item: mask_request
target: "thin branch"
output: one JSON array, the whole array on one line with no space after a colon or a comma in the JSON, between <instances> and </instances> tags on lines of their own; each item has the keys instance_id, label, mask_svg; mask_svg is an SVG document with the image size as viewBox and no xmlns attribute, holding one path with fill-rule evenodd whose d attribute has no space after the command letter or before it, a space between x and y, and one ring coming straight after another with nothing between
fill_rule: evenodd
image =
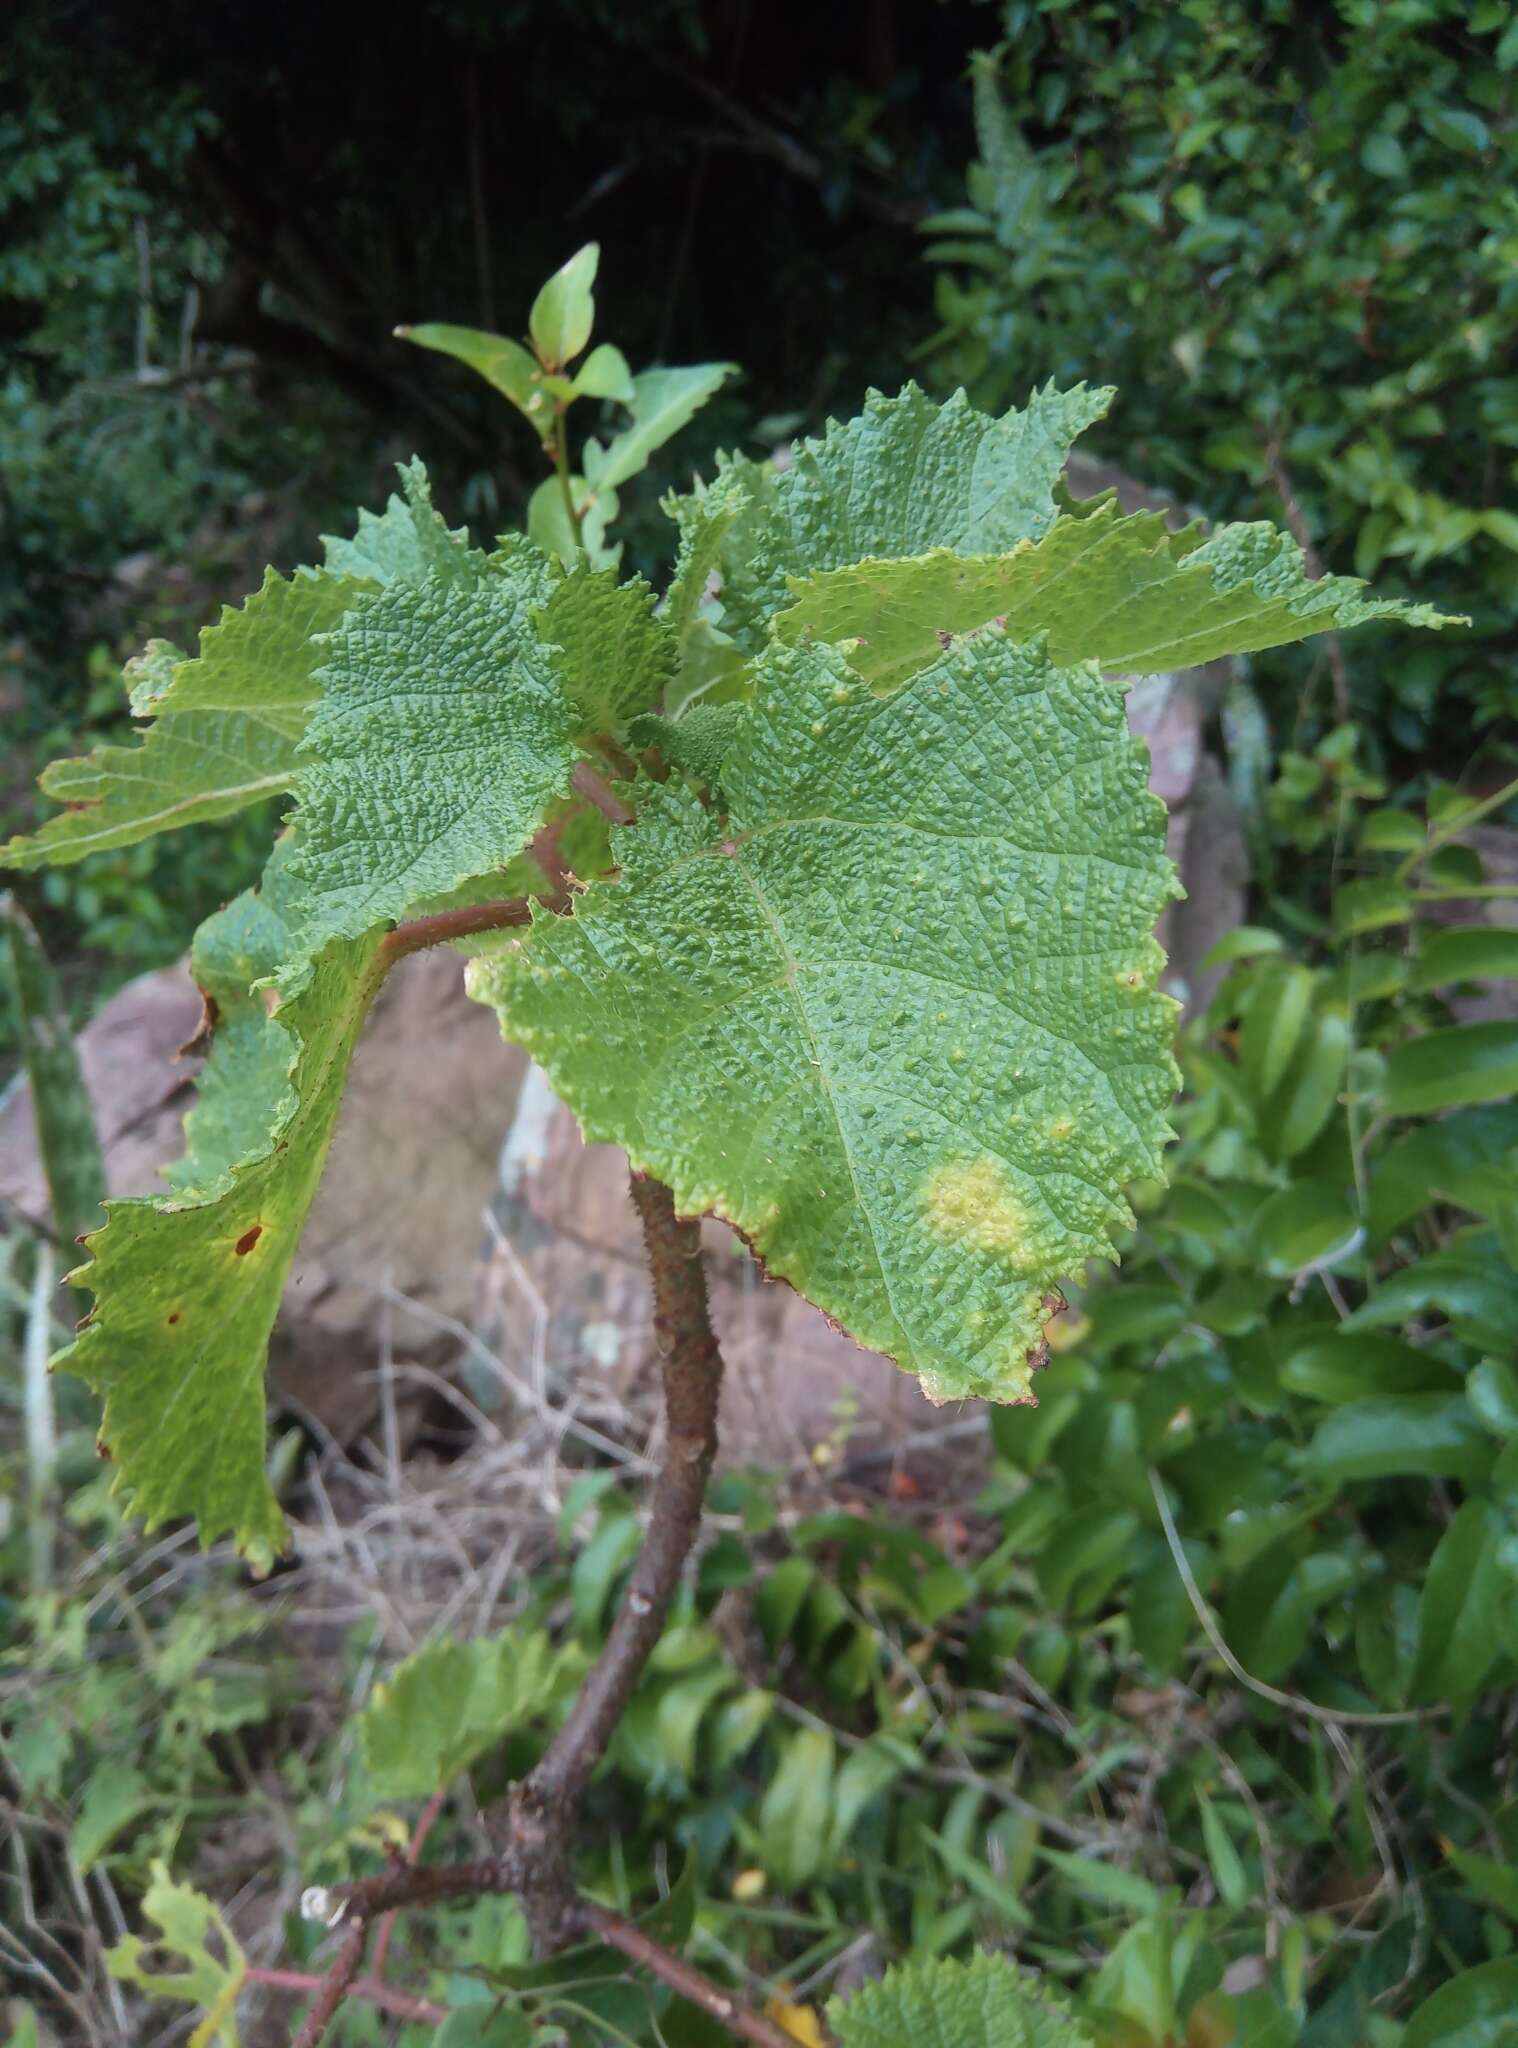
<instances>
[{"instance_id":1,"label":"thin branch","mask_svg":"<svg viewBox=\"0 0 1518 2048\"><path fill-rule=\"evenodd\" d=\"M752 2012L696 1968L655 1941L633 1923L593 1901L581 1900L576 1911L580 1926L602 1938L740 2038L762 2048L795 2048L795 2037L761 2014Z\"/></svg>"},{"instance_id":2,"label":"thin branch","mask_svg":"<svg viewBox=\"0 0 1518 2048\"><path fill-rule=\"evenodd\" d=\"M635 813L622 801L588 762L579 761L571 773L571 786L597 808L612 823L625 826L634 822Z\"/></svg>"},{"instance_id":3,"label":"thin branch","mask_svg":"<svg viewBox=\"0 0 1518 2048\"><path fill-rule=\"evenodd\" d=\"M415 1867L428 1836L443 1808L447 1795L446 1786L434 1792L420 1815L406 1848L403 1861L409 1867ZM394 1908L381 1920L372 1961L373 1974L376 1980L383 1978L396 1915Z\"/></svg>"},{"instance_id":4,"label":"thin branch","mask_svg":"<svg viewBox=\"0 0 1518 2048\"><path fill-rule=\"evenodd\" d=\"M375 2005L379 2010L415 2023L437 2026L448 2018L450 2008L369 1977L356 1979L347 1987L345 1995ZM249 1966L244 1981L270 1989L308 1994L321 1990L326 1980L311 1973Z\"/></svg>"},{"instance_id":5,"label":"thin branch","mask_svg":"<svg viewBox=\"0 0 1518 2048\"><path fill-rule=\"evenodd\" d=\"M320 1982L320 1988L293 2043L291 2048L319 2048L331 2022L358 1975L362 1964L368 1930L367 1923L362 1921L352 1927L345 1937L331 1966Z\"/></svg>"},{"instance_id":6,"label":"thin branch","mask_svg":"<svg viewBox=\"0 0 1518 2048\"><path fill-rule=\"evenodd\" d=\"M1147 1474L1170 1551L1194 1613L1211 1646L1235 1679L1256 1695L1286 1709L1309 1717L1331 1731L1344 1727L1393 1726L1424 1722L1438 1717L1448 1710L1443 1706L1387 1712L1342 1711L1331 1709L1261 1681L1248 1672L1230 1649L1198 1585L1178 1533L1160 1475L1152 1466Z\"/></svg>"}]
</instances>

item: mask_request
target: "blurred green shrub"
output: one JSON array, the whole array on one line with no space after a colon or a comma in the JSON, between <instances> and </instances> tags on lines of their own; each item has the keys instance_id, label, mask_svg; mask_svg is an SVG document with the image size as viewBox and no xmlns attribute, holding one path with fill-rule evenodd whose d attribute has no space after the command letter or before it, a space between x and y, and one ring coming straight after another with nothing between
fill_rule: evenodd
<instances>
[{"instance_id":1,"label":"blurred green shrub","mask_svg":"<svg viewBox=\"0 0 1518 2048\"><path fill-rule=\"evenodd\" d=\"M973 60L979 159L969 174L969 204L927 221L941 326L924 349L934 373L994 409L1046 377L1116 382L1123 394L1107 452L1137 476L1225 517L1290 517L1334 570L1403 574L1420 596L1475 612L1476 632L1378 662L1372 638L1351 658L1349 699L1382 746L1453 762L1518 712L1511 657L1518 625L1518 518L1511 509L1518 442L1518 127L1512 115L1518 27L1505 0L1337 0L1327 7L1294 0L1004 0L1002 43ZM1261 664L1277 719L1287 722L1310 664L1291 654Z\"/></svg>"}]
</instances>

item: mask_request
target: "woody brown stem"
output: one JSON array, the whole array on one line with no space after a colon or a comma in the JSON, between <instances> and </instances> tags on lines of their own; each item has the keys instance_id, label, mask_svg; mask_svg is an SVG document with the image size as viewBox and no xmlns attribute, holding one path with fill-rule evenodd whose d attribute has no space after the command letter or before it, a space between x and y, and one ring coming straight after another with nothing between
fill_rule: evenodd
<instances>
[{"instance_id":1,"label":"woody brown stem","mask_svg":"<svg viewBox=\"0 0 1518 2048\"><path fill-rule=\"evenodd\" d=\"M752 2011L686 1961L660 1945L630 1921L590 1900L580 1901L577 1910L579 1925L599 1936L726 2027L732 2034L761 2048L795 2048L795 2038L765 2016Z\"/></svg>"},{"instance_id":2,"label":"woody brown stem","mask_svg":"<svg viewBox=\"0 0 1518 2048\"><path fill-rule=\"evenodd\" d=\"M618 1613L568 1717L533 1771L512 1790L497 1823L498 1854L468 1865L419 1866L399 1861L385 1873L340 1888L336 1894L353 1928L302 2031L300 2048L314 2048L361 1965L364 1933L371 1921L401 1908L493 1893L518 1895L539 1948L549 1952L591 1928L748 2040L773 2048L787 2038L771 2023L741 2011L726 1992L633 1926L578 1896L571 1879L570 1851L584 1793L660 1636L700 1527L703 1499L715 1455L722 1358L711 1326L698 1223L678 1219L671 1189L647 1175L632 1173L631 1195L641 1221L651 1276L667 1429L663 1463L653 1486L648 1528Z\"/></svg>"}]
</instances>

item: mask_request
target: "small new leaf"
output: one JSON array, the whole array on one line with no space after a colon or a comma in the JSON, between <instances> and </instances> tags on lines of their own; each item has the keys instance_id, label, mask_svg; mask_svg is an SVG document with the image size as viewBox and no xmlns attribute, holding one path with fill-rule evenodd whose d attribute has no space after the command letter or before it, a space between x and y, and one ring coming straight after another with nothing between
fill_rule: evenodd
<instances>
[{"instance_id":1,"label":"small new leaf","mask_svg":"<svg viewBox=\"0 0 1518 2048\"><path fill-rule=\"evenodd\" d=\"M578 250L541 288L530 312L529 332L540 363L548 371L561 370L585 349L594 324L594 303L592 293L599 257L598 244L591 243Z\"/></svg>"},{"instance_id":2,"label":"small new leaf","mask_svg":"<svg viewBox=\"0 0 1518 2048\"><path fill-rule=\"evenodd\" d=\"M753 709L721 762L727 817L714 818L675 783L639 788L640 823L613 836L621 880L592 885L569 918L545 920L471 970L471 990L500 1009L505 1031L542 1063L589 1138L623 1144L636 1166L669 1182L681 1214L715 1213L733 1223L767 1264L863 1342L917 1371L933 1396L1027 1400L1057 1277L1112 1251L1112 1233L1127 1221L1124 1182L1158 1172L1175 1072L1170 1050L1174 1005L1155 994L1154 918L1176 886L1163 847L1163 808L1146 791L1141 751L1127 737L1120 691L993 632L953 649L885 702L870 695L835 649L773 649L758 665Z\"/></svg>"},{"instance_id":3,"label":"small new leaf","mask_svg":"<svg viewBox=\"0 0 1518 2048\"><path fill-rule=\"evenodd\" d=\"M598 496L626 482L642 470L653 453L680 431L736 368L731 364L705 364L685 367L644 371L633 380L629 402L632 413L632 423L603 450L596 441L587 442L583 458L588 483Z\"/></svg>"},{"instance_id":4,"label":"small new leaf","mask_svg":"<svg viewBox=\"0 0 1518 2048\"><path fill-rule=\"evenodd\" d=\"M551 402L543 388L541 372L532 354L520 342L488 332L444 323L431 323L395 329L398 337L464 362L511 402L541 433L546 431L552 416Z\"/></svg>"},{"instance_id":5,"label":"small new leaf","mask_svg":"<svg viewBox=\"0 0 1518 2048\"><path fill-rule=\"evenodd\" d=\"M190 2048L239 2048L234 2008L247 1971L246 1957L215 1905L191 1888L173 1883L164 1862L152 1864L152 1881L142 1900L143 1915L160 1930L154 1940L146 1942L134 1935L125 1935L105 1957L109 1975L153 1997L171 1999L200 2007L203 2016L189 2037ZM171 1969L160 1966L168 1961L180 1965Z\"/></svg>"}]
</instances>

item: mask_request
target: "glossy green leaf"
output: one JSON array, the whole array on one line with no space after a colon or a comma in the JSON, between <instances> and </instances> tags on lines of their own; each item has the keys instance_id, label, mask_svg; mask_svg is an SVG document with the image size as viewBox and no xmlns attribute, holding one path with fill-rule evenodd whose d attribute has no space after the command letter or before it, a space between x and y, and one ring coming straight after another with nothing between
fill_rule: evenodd
<instances>
[{"instance_id":1,"label":"glossy green leaf","mask_svg":"<svg viewBox=\"0 0 1518 2048\"><path fill-rule=\"evenodd\" d=\"M1316 981L1312 973L1296 963L1285 962L1263 972L1253 981L1242 1015L1239 1038L1240 1065L1246 1082L1257 1100L1269 1096L1285 1075L1295 1053L1310 1012Z\"/></svg>"},{"instance_id":2,"label":"glossy green leaf","mask_svg":"<svg viewBox=\"0 0 1518 2048\"><path fill-rule=\"evenodd\" d=\"M1492 926L1476 926L1434 930L1423 934L1410 986L1416 991L1426 991L1464 981L1479 981L1518 977L1518 930Z\"/></svg>"},{"instance_id":3,"label":"glossy green leaf","mask_svg":"<svg viewBox=\"0 0 1518 2048\"><path fill-rule=\"evenodd\" d=\"M1309 1478L1343 1483L1397 1475L1441 1476L1474 1483L1489 1469L1494 1453L1492 1443L1460 1394L1415 1393L1367 1398L1341 1406L1323 1420L1302 1454L1303 1471Z\"/></svg>"},{"instance_id":4,"label":"glossy green leaf","mask_svg":"<svg viewBox=\"0 0 1518 2048\"><path fill-rule=\"evenodd\" d=\"M1439 1541L1429 1565L1421 1596L1410 1693L1415 1702L1448 1699L1465 1702L1477 1691L1499 1654L1498 1601L1511 1597L1511 1586L1502 1571L1497 1556L1504 1525L1488 1501L1469 1499L1459 1508Z\"/></svg>"},{"instance_id":5,"label":"glossy green leaf","mask_svg":"<svg viewBox=\"0 0 1518 2048\"><path fill-rule=\"evenodd\" d=\"M599 246L593 242L579 249L541 288L530 311L529 330L534 348L544 369L559 370L579 355L589 341L594 322L593 286L599 259Z\"/></svg>"},{"instance_id":6,"label":"glossy green leaf","mask_svg":"<svg viewBox=\"0 0 1518 2048\"><path fill-rule=\"evenodd\" d=\"M1311 1023L1277 1094L1262 1112L1261 1138L1268 1151L1281 1160L1295 1158L1317 1138L1337 1106L1345 1072L1351 1036L1348 1018L1341 1010L1331 1007L1323 1009Z\"/></svg>"},{"instance_id":7,"label":"glossy green leaf","mask_svg":"<svg viewBox=\"0 0 1518 2048\"><path fill-rule=\"evenodd\" d=\"M587 443L582 457L589 486L599 495L621 486L644 469L653 453L674 437L737 369L733 364L717 363L641 372L633 381L629 403L633 420L603 449L595 440Z\"/></svg>"},{"instance_id":8,"label":"glossy green leaf","mask_svg":"<svg viewBox=\"0 0 1518 2048\"><path fill-rule=\"evenodd\" d=\"M1268 1198L1257 1211L1251 1229L1251 1238L1266 1271L1283 1277L1309 1270L1331 1269L1355 1254L1364 1238L1350 1193L1338 1186L1315 1180L1297 1180Z\"/></svg>"},{"instance_id":9,"label":"glossy green leaf","mask_svg":"<svg viewBox=\"0 0 1518 2048\"><path fill-rule=\"evenodd\" d=\"M439 323L397 328L397 335L418 345L450 356L467 364L523 413L545 437L551 429L552 405L544 389L539 365L530 352L515 340L471 328Z\"/></svg>"},{"instance_id":10,"label":"glossy green leaf","mask_svg":"<svg viewBox=\"0 0 1518 2048\"><path fill-rule=\"evenodd\" d=\"M1439 1989L1419 2007L1406 2028L1399 2048L1511 2048L1518 2020L1518 1959L1507 1957L1462 1972Z\"/></svg>"},{"instance_id":11,"label":"glossy green leaf","mask_svg":"<svg viewBox=\"0 0 1518 2048\"><path fill-rule=\"evenodd\" d=\"M1508 1919L1518 1921L1518 1867L1485 1855L1460 1849L1446 1842L1443 1850L1449 1863L1475 1894L1493 1905Z\"/></svg>"},{"instance_id":12,"label":"glossy green leaf","mask_svg":"<svg viewBox=\"0 0 1518 2048\"><path fill-rule=\"evenodd\" d=\"M1278 1368L1282 1385L1309 1398L1334 1404L1380 1395L1435 1391L1448 1386L1449 1372L1436 1357L1398 1339L1369 1332L1350 1332L1337 1325L1332 1331L1312 1336L1293 1347Z\"/></svg>"},{"instance_id":13,"label":"glossy green leaf","mask_svg":"<svg viewBox=\"0 0 1518 2048\"><path fill-rule=\"evenodd\" d=\"M1246 1904L1250 1896L1250 1887L1243 1863L1228 1831L1211 1799L1200 1789L1196 1795L1204 1845L1218 1894L1226 1905L1237 1908Z\"/></svg>"},{"instance_id":14,"label":"glossy green leaf","mask_svg":"<svg viewBox=\"0 0 1518 2048\"><path fill-rule=\"evenodd\" d=\"M636 389L625 356L613 344L603 343L590 352L574 378L574 395L617 401L630 405L636 402Z\"/></svg>"},{"instance_id":15,"label":"glossy green leaf","mask_svg":"<svg viewBox=\"0 0 1518 2048\"><path fill-rule=\"evenodd\" d=\"M1518 1022L1498 1020L1439 1029L1394 1046L1388 1056L1382 1099L1386 1112L1393 1115L1417 1115L1503 1098L1518 1091Z\"/></svg>"},{"instance_id":16,"label":"glossy green leaf","mask_svg":"<svg viewBox=\"0 0 1518 2048\"><path fill-rule=\"evenodd\" d=\"M572 919L539 920L520 944L471 967L471 992L499 1007L506 1032L540 1060L590 1138L623 1144L636 1164L670 1182L682 1213L714 1212L735 1223L764 1261L868 1344L918 1372L935 1395L1025 1398L1054 1280L1088 1258L1109 1255L1127 1180L1158 1173L1171 1085L1171 1004L1153 993L1152 917L1174 887L1118 694L991 634L953 650L885 704L862 690L836 652L774 650L761 664L749 724L723 764L727 817L712 817L673 783L639 789L640 822L615 836L621 879L586 890Z\"/></svg>"},{"instance_id":17,"label":"glossy green leaf","mask_svg":"<svg viewBox=\"0 0 1518 2048\"><path fill-rule=\"evenodd\" d=\"M1518 1373L1510 1363L1493 1358L1478 1361L1467 1377L1466 1394L1472 1408L1484 1424L1496 1434L1503 1436L1518 1436Z\"/></svg>"}]
</instances>

